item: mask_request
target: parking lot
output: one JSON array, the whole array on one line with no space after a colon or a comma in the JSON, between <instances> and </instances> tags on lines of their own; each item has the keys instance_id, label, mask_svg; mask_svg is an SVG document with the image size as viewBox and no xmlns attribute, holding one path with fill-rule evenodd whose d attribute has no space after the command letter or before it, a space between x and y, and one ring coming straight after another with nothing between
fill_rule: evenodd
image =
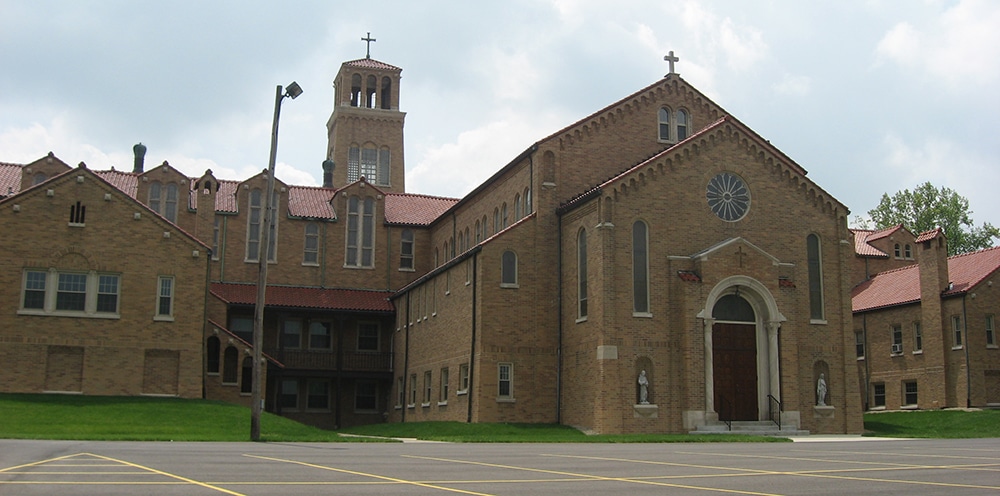
<instances>
[{"instance_id":1,"label":"parking lot","mask_svg":"<svg viewBox=\"0 0 1000 496\"><path fill-rule=\"evenodd\" d=\"M281 494L424 495L454 493L476 495L630 494L748 494L752 495L833 494L979 494L1000 492L1000 439L950 440L870 440L847 442L814 438L794 443L605 444L464 444L430 443L377 444L96 442L0 440L0 495L152 494L157 495L252 495Z\"/></svg>"}]
</instances>

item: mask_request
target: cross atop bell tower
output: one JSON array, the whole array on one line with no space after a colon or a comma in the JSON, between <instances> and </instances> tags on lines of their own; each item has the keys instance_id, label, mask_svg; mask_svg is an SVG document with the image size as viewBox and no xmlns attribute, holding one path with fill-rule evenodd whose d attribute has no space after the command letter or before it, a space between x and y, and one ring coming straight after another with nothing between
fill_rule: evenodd
<instances>
[{"instance_id":1,"label":"cross atop bell tower","mask_svg":"<svg viewBox=\"0 0 1000 496\"><path fill-rule=\"evenodd\" d=\"M369 33L360 39L368 44L366 58L344 62L334 80L334 109L328 121L328 148L323 166L324 187L339 188L362 179L386 192L405 192L403 133L405 113L399 111L401 68L370 58L370 44L376 40Z\"/></svg>"},{"instance_id":2,"label":"cross atop bell tower","mask_svg":"<svg viewBox=\"0 0 1000 496\"><path fill-rule=\"evenodd\" d=\"M371 42L373 42L377 41L376 39L372 38L371 37L370 32L367 32L367 36L362 38L361 39L361 40L366 42L366 59L370 59L371 58L370 53L370 48Z\"/></svg>"}]
</instances>

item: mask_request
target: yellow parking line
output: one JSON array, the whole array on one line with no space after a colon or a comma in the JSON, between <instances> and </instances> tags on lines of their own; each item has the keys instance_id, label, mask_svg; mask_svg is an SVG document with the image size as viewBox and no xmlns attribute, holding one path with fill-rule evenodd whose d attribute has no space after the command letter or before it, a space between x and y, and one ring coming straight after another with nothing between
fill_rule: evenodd
<instances>
[{"instance_id":1,"label":"yellow parking line","mask_svg":"<svg viewBox=\"0 0 1000 496\"><path fill-rule=\"evenodd\" d=\"M106 460L116 462L128 466L144 470L170 478L171 478L202 487L220 492L234 496L245 496L245 495L216 486L178 475L155 469L126 461L100 455L85 453L85 454Z\"/></svg>"},{"instance_id":2,"label":"yellow parking line","mask_svg":"<svg viewBox=\"0 0 1000 496\"><path fill-rule=\"evenodd\" d=\"M367 473L314 464L295 460L283 459L246 454L243 454L247 457L273 461L300 465L308 467L361 476L374 478L402 484L412 485L446 491L479 496L492 496L486 493L473 492L420 482L407 480Z\"/></svg>"},{"instance_id":3,"label":"yellow parking line","mask_svg":"<svg viewBox=\"0 0 1000 496\"><path fill-rule=\"evenodd\" d=\"M552 474L557 475L578 477L584 480L611 481L679 488L699 490L761 496L776 496L770 493L764 493L687 485L645 480L638 478L628 478L610 477L534 468L461 460L409 455L401 455L403 457L482 466L507 469Z\"/></svg>"}]
</instances>

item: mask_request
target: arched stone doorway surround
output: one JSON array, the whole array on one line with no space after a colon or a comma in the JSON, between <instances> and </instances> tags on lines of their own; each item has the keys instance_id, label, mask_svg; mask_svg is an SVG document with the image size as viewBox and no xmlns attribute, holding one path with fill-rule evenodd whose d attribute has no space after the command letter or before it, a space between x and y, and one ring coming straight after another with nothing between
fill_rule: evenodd
<instances>
[{"instance_id":1,"label":"arched stone doorway surround","mask_svg":"<svg viewBox=\"0 0 1000 496\"><path fill-rule=\"evenodd\" d=\"M705 378L705 420L712 421L719 420L718 411L715 403L714 378L713 329L716 321L713 317L713 310L720 299L727 295L736 294L747 301L754 310L757 348L757 402L758 420L766 419L768 410L768 393L780 399L780 369L778 347L778 333L781 325L786 319L779 310L773 296L765 286L754 278L742 275L735 275L723 279L709 292L704 307L697 316L703 323L704 334Z\"/></svg>"}]
</instances>

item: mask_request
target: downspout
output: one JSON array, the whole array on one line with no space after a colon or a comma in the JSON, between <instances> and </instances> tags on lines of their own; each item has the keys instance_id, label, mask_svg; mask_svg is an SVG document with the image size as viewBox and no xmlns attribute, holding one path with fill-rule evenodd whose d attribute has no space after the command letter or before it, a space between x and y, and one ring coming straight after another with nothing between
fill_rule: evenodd
<instances>
[{"instance_id":1,"label":"downspout","mask_svg":"<svg viewBox=\"0 0 1000 496\"><path fill-rule=\"evenodd\" d=\"M557 310L557 356L556 387L556 420L558 424L562 424L561 415L561 380L562 362L563 318L563 303L562 264L563 260L562 253L562 215L557 213Z\"/></svg>"},{"instance_id":2,"label":"downspout","mask_svg":"<svg viewBox=\"0 0 1000 496\"><path fill-rule=\"evenodd\" d=\"M963 322L964 344L967 386L966 389L966 408L971 407L971 380L970 357L970 351L969 353L970 344L968 336L968 322L967 315L966 300L968 293L963 293L962 302Z\"/></svg>"},{"instance_id":3,"label":"downspout","mask_svg":"<svg viewBox=\"0 0 1000 496\"><path fill-rule=\"evenodd\" d=\"M478 252L472 256L472 288L471 311L471 330L469 368L469 385L467 393L467 423L472 423L473 411L473 400L474 396L473 391L475 363L476 334L477 318L477 297L478 275L477 270Z\"/></svg>"},{"instance_id":4,"label":"downspout","mask_svg":"<svg viewBox=\"0 0 1000 496\"><path fill-rule=\"evenodd\" d=\"M410 294L409 290L406 294L405 305L405 313L404 326L405 330L404 341L404 361L402 373L403 380L401 386L404 400L402 405L401 422L405 423L409 402L408 385L408 371L409 349L410 339L409 341L410 325Z\"/></svg>"},{"instance_id":5,"label":"downspout","mask_svg":"<svg viewBox=\"0 0 1000 496\"><path fill-rule=\"evenodd\" d=\"M207 356L207 338L209 325L207 317L210 298L211 271L212 259L213 256L211 248L207 252L207 257L205 280L206 285L204 292L203 323L202 349L203 353L202 374L202 399L206 399Z\"/></svg>"},{"instance_id":6,"label":"downspout","mask_svg":"<svg viewBox=\"0 0 1000 496\"><path fill-rule=\"evenodd\" d=\"M867 313L862 313L862 338L865 354L864 358L865 362L865 380L864 389L865 397L863 403L865 412L869 410L870 392L870 361L866 358L869 354L869 347L867 337Z\"/></svg>"}]
</instances>

